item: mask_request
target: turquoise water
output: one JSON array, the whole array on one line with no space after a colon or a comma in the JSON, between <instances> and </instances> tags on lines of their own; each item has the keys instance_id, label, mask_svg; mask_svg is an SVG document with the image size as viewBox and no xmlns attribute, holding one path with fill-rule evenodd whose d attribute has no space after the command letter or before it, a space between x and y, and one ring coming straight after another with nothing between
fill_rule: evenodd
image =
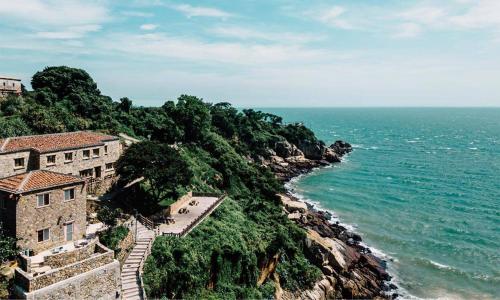
<instances>
[{"instance_id":1,"label":"turquoise water","mask_svg":"<svg viewBox=\"0 0 500 300\"><path fill-rule=\"evenodd\" d=\"M320 170L299 179L293 186L304 198L317 202L324 208L332 210L342 223L351 224L363 237L365 243L388 256L389 269L404 294L422 298L448 298L455 299L500 298L500 109L452 108L380 108L342 109L263 109L283 116L286 122L301 121L314 130L317 136L329 144L338 139L343 139L354 145L355 150L347 157L345 162L334 167Z\"/></svg>"}]
</instances>

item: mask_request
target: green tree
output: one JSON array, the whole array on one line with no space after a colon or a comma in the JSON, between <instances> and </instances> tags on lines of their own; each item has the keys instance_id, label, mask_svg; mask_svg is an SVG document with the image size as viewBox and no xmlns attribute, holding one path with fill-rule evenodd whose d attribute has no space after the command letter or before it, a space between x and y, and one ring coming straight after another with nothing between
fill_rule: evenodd
<instances>
[{"instance_id":1,"label":"green tree","mask_svg":"<svg viewBox=\"0 0 500 300\"><path fill-rule=\"evenodd\" d=\"M135 144L126 150L117 163L117 172L120 176L120 180L124 183L130 182L136 179L143 177L148 186L151 193L155 200L159 202L168 198L177 198L182 187L188 186L193 175L187 163L182 158L176 149L168 145L148 141Z\"/></svg>"},{"instance_id":2,"label":"green tree","mask_svg":"<svg viewBox=\"0 0 500 300\"><path fill-rule=\"evenodd\" d=\"M8 235L3 231L5 230L0 229L0 263L3 262L7 261L14 258L17 254L19 250L17 246L17 240L14 238Z\"/></svg>"}]
</instances>

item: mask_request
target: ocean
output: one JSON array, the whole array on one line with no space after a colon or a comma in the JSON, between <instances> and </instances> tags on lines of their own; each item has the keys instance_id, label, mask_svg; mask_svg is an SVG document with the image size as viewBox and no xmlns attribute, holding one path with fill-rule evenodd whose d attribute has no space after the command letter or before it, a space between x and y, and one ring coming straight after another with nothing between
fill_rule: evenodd
<instances>
[{"instance_id":1,"label":"ocean","mask_svg":"<svg viewBox=\"0 0 500 300\"><path fill-rule=\"evenodd\" d=\"M302 198L332 212L339 221L354 229L375 253L388 261L388 268L403 298L480 299L500 299L500 108L273 108L261 109L282 116L285 122L301 122L310 128L329 145L339 138L353 144L354 150L342 163L330 168L319 169L292 182L289 187Z\"/></svg>"}]
</instances>

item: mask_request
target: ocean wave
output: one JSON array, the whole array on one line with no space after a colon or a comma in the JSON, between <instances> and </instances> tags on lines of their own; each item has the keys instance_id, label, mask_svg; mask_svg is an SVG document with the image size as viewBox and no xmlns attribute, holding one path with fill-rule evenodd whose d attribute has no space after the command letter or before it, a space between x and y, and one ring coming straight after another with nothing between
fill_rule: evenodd
<instances>
[{"instance_id":1,"label":"ocean wave","mask_svg":"<svg viewBox=\"0 0 500 300\"><path fill-rule=\"evenodd\" d=\"M458 270L450 266L436 262L432 260L428 260L428 261L430 264L435 266L440 269L447 270Z\"/></svg>"}]
</instances>

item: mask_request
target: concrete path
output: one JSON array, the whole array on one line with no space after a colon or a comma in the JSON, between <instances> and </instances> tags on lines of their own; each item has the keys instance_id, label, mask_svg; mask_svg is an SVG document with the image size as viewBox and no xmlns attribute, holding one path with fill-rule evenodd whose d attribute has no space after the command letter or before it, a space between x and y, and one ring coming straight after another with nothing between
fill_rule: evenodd
<instances>
[{"instance_id":1,"label":"concrete path","mask_svg":"<svg viewBox=\"0 0 500 300\"><path fill-rule=\"evenodd\" d=\"M180 208L185 208L190 212L183 214L181 214L177 211L172 212L171 216L176 222L172 224L161 224L159 227L159 233L167 235L171 234L178 235L184 235L189 232L188 228L193 228L200 223L218 207L222 201L219 201L219 197L192 197L192 200L198 202L198 205L193 205L187 204Z\"/></svg>"},{"instance_id":2,"label":"concrete path","mask_svg":"<svg viewBox=\"0 0 500 300\"><path fill-rule=\"evenodd\" d=\"M122 299L146 300L146 295L143 295L143 288L141 283L139 271L142 261L145 261L150 252L150 245L155 237L154 231L148 229L142 224L138 222L137 231L137 237L136 244L126 260L122 268L121 278L122 284ZM134 226L131 230L135 230Z\"/></svg>"}]
</instances>

